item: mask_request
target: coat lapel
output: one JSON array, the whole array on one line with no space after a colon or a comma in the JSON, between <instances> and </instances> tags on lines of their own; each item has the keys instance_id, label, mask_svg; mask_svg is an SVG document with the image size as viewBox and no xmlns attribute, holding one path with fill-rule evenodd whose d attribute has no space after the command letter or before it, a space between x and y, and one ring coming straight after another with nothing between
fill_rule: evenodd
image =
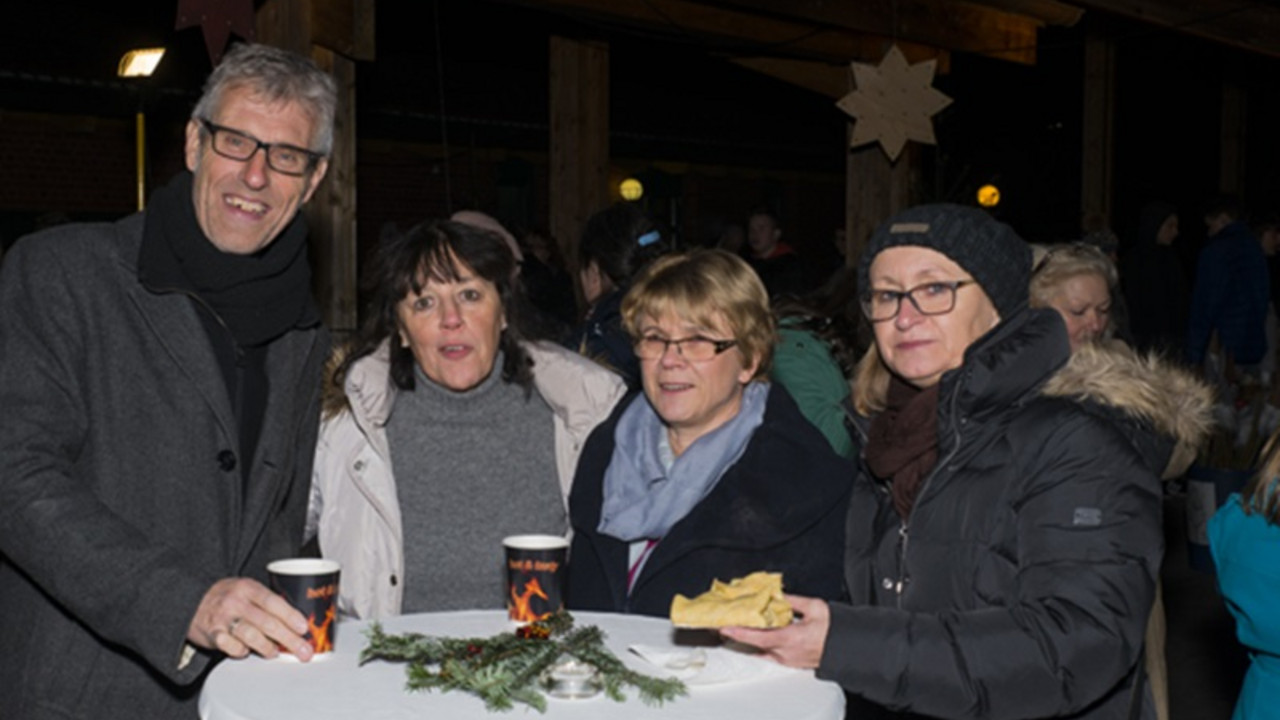
<instances>
[{"instance_id":1,"label":"coat lapel","mask_svg":"<svg viewBox=\"0 0 1280 720\"><path fill-rule=\"evenodd\" d=\"M598 530L602 505L602 482L585 482L574 487L575 494L570 503L571 522L580 534L589 538L599 557L600 566L610 598L610 608L624 608L627 597L627 576L629 568L629 544L616 538L602 534ZM570 567L571 575L573 566L571 558Z\"/></svg>"},{"instance_id":2,"label":"coat lapel","mask_svg":"<svg viewBox=\"0 0 1280 720\"><path fill-rule=\"evenodd\" d=\"M189 296L183 292L153 293L136 284L131 295L140 312L173 362L197 390L216 418L220 429L234 447L233 439L237 437L236 426L226 387L206 333Z\"/></svg>"},{"instance_id":3,"label":"coat lapel","mask_svg":"<svg viewBox=\"0 0 1280 720\"><path fill-rule=\"evenodd\" d=\"M296 454L307 449L298 447L298 436L306 422L320 423L319 413L312 420L304 417L309 402L318 395L321 378L310 370L320 367L313 355L324 352L321 331L290 331L270 346L267 355L268 395L262 428L251 471L235 557L237 567L241 566L251 555L276 509L280 507L294 480L293 473L299 463Z\"/></svg>"}]
</instances>

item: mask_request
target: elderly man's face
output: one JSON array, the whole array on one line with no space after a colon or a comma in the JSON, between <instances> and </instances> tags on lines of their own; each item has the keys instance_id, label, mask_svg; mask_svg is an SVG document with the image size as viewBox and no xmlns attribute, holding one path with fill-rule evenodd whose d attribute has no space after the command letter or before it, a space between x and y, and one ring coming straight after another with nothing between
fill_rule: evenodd
<instances>
[{"instance_id":1,"label":"elderly man's face","mask_svg":"<svg viewBox=\"0 0 1280 720\"><path fill-rule=\"evenodd\" d=\"M194 174L193 199L197 220L206 237L221 251L234 254L253 254L269 245L291 221L301 206L309 200L327 170L327 161L323 159L301 177L279 173L268 166L265 150L260 149L243 162L214 153L210 137L194 119L187 126L185 153L186 165ZM263 102L247 87L233 87L226 91L215 117L207 118L214 124L235 130L265 143L280 143L310 149L316 123L298 102Z\"/></svg>"}]
</instances>

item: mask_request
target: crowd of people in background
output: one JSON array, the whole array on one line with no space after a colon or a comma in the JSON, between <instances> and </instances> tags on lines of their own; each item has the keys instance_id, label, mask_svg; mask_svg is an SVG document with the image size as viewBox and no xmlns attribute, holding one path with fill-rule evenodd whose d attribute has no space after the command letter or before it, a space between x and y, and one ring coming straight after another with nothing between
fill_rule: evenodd
<instances>
[{"instance_id":1,"label":"crowd of people in background","mask_svg":"<svg viewBox=\"0 0 1280 720\"><path fill-rule=\"evenodd\" d=\"M263 585L266 561L308 550L342 563L340 611L357 618L504 605L500 550L503 536L532 532L571 537L568 608L666 616L673 597L761 569L782 573L798 621L778 630L723 629L723 636L843 686L854 717L1169 718L1160 578L1163 480L1182 476L1212 429L1214 394L1234 384L1277 381L1280 219L1249 217L1227 197L1203 207L1207 241L1192 266L1178 249L1180 211L1163 201L1144 206L1128 239L1094 218L1074 242L1033 245L985 209L933 203L900 211L852 248L835 233L845 265L818 286L774 207L754 207L713 237L692 242L632 201L598 209L571 244L540 229L517 231L475 209L384 232L365 269L361 326L334 349L310 296L303 207L325 176L333 137L334 81L305 59L262 45L240 45L212 75L185 133L186 171L156 193L148 210L115 223L61 226L21 240L4 259L0 280L0 636L0 717L193 717L195 690L213 662L284 650L309 660L303 618ZM1253 660L1235 717L1269 717L1279 685L1280 442L1272 440L1254 480L1213 518L1211 538L1225 594Z\"/></svg>"}]
</instances>

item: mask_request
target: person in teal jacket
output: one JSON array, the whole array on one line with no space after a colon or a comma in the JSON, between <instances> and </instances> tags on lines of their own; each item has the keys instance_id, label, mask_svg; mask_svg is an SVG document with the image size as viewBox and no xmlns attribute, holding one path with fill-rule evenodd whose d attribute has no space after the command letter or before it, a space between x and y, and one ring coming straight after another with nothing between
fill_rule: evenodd
<instances>
[{"instance_id":1,"label":"person in teal jacket","mask_svg":"<svg viewBox=\"0 0 1280 720\"><path fill-rule=\"evenodd\" d=\"M1232 718L1236 720L1280 720L1280 619L1280 562L1280 495L1277 491L1280 484L1280 443L1277 434L1269 443L1262 468L1239 495L1234 493L1208 524L1210 547L1217 570L1220 590L1236 622L1238 640L1249 650L1250 662Z\"/></svg>"},{"instance_id":2,"label":"person in teal jacket","mask_svg":"<svg viewBox=\"0 0 1280 720\"><path fill-rule=\"evenodd\" d=\"M773 299L773 311L778 321L778 340L774 353L770 378L786 388L795 401L804 417L820 431L839 455L851 460L857 452L847 422L852 405L850 379L858 359L869 343L866 333L859 331L855 268L845 268L835 274L823 287L804 297L784 296Z\"/></svg>"}]
</instances>

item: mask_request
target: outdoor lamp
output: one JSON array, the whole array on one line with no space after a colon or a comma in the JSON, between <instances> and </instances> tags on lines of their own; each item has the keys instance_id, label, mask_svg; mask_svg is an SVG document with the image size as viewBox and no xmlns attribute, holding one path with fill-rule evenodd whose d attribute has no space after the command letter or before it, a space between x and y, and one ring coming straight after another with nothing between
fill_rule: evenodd
<instances>
[{"instance_id":1,"label":"outdoor lamp","mask_svg":"<svg viewBox=\"0 0 1280 720\"><path fill-rule=\"evenodd\" d=\"M994 184L987 184L982 186L978 189L976 194L978 203L983 207L994 207L999 204L1001 197L1000 191Z\"/></svg>"},{"instance_id":2,"label":"outdoor lamp","mask_svg":"<svg viewBox=\"0 0 1280 720\"><path fill-rule=\"evenodd\" d=\"M130 50L123 55L118 65L117 76L123 78L146 78L152 75L165 52L165 47ZM145 208L145 149L146 145L145 118L141 99L136 116L136 161L138 210Z\"/></svg>"},{"instance_id":3,"label":"outdoor lamp","mask_svg":"<svg viewBox=\"0 0 1280 720\"><path fill-rule=\"evenodd\" d=\"M120 61L117 72L118 77L150 77L165 53L165 47L130 50L123 55Z\"/></svg>"},{"instance_id":4,"label":"outdoor lamp","mask_svg":"<svg viewBox=\"0 0 1280 720\"><path fill-rule=\"evenodd\" d=\"M643 195L644 189L640 181L634 178L627 178L620 183L619 187L619 191L624 200L633 201L640 199Z\"/></svg>"}]
</instances>

